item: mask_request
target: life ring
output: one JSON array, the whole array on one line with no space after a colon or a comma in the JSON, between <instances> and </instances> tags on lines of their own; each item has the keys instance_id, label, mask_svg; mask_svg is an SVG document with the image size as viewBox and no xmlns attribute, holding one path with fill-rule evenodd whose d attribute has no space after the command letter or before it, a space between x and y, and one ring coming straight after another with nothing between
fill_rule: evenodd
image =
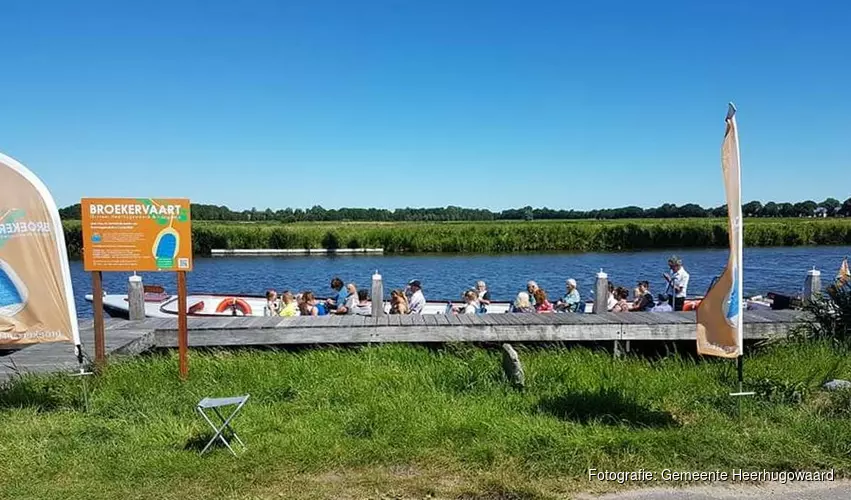
<instances>
[{"instance_id":1,"label":"life ring","mask_svg":"<svg viewBox=\"0 0 851 500\"><path fill-rule=\"evenodd\" d=\"M229 297L222 300L216 308L216 313L221 313L230 308L232 309L234 315L236 315L237 310L241 311L244 316L250 316L252 312L251 306L244 300L231 297Z\"/></svg>"},{"instance_id":2,"label":"life ring","mask_svg":"<svg viewBox=\"0 0 851 500\"><path fill-rule=\"evenodd\" d=\"M683 311L692 311L696 310L699 306L701 301L699 300L689 300L684 302L683 307Z\"/></svg>"}]
</instances>

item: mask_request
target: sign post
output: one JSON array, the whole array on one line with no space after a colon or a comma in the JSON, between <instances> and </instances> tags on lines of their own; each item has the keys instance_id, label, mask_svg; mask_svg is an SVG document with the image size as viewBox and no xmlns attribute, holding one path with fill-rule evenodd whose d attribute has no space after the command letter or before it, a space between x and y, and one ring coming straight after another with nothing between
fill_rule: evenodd
<instances>
[{"instance_id":1,"label":"sign post","mask_svg":"<svg viewBox=\"0 0 851 500\"><path fill-rule=\"evenodd\" d=\"M105 349L104 314L103 313L103 297L102 274L100 271L92 271L93 304L94 322L93 326L94 332L95 356L95 366L99 371L104 369L106 364Z\"/></svg>"},{"instance_id":2,"label":"sign post","mask_svg":"<svg viewBox=\"0 0 851 500\"><path fill-rule=\"evenodd\" d=\"M81 200L82 228L84 247L84 270L92 273L96 364L102 368L105 364L102 271L147 272L178 272L178 316L179 372L182 380L188 376L187 350L188 342L186 311L186 272L193 269L191 230L190 203L189 199L119 198L86 198Z\"/></svg>"}]
</instances>

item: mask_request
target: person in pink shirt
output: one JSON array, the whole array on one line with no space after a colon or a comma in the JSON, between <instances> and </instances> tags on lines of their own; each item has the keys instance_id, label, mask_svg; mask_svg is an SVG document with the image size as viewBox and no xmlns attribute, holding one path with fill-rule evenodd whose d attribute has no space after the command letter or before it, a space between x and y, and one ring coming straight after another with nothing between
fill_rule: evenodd
<instances>
[{"instance_id":1,"label":"person in pink shirt","mask_svg":"<svg viewBox=\"0 0 851 500\"><path fill-rule=\"evenodd\" d=\"M547 294L543 289L539 288L534 292L535 304L535 308L537 313L553 313L554 311L553 305L547 300Z\"/></svg>"}]
</instances>

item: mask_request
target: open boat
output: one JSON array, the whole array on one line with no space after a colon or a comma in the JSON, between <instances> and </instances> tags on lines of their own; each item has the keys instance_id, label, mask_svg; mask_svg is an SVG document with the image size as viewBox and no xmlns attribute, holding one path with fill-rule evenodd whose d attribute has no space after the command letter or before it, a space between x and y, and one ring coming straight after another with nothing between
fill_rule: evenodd
<instances>
[{"instance_id":1,"label":"open boat","mask_svg":"<svg viewBox=\"0 0 851 500\"><path fill-rule=\"evenodd\" d=\"M187 294L187 315L203 317L226 316L242 316L263 317L266 303L266 297L240 294L215 294ZM161 287L145 285L145 317L159 318L174 317L178 315L178 295L168 295ZM109 316L127 319L129 315L128 295L111 294L103 293L103 309ZM422 314L446 314L448 301L427 301ZM511 303L495 301L487 306L487 313L507 313ZM385 312L389 314L390 304L386 299L384 306ZM93 302L93 296L89 294L84 297L87 302ZM317 298L318 302L323 302L325 298ZM457 306L461 303L457 301L452 304Z\"/></svg>"},{"instance_id":2,"label":"open boat","mask_svg":"<svg viewBox=\"0 0 851 500\"><path fill-rule=\"evenodd\" d=\"M206 317L225 316L242 316L263 317L266 302L265 296L256 295L210 293L188 294L186 308L188 316ZM178 316L178 296L167 294L161 286L145 285L144 290L145 317L154 318L165 318ZM109 294L104 291L103 300L104 311L111 317L128 319L129 315L129 303L127 294ZM460 301L432 300L427 301L422 314L446 314L448 303L457 306L462 305ZM487 307L487 314L510 312L511 302L504 301L493 301ZM695 310L703 297L694 297L686 300L684 310ZM585 301L584 313L593 313L593 301ZM384 308L386 313L389 313L390 305L389 301L385 301ZM89 294L84 297L87 302L93 302L93 296ZM750 299L748 299L748 309L752 308ZM318 302L325 300L317 297ZM764 308L770 308L769 304Z\"/></svg>"}]
</instances>

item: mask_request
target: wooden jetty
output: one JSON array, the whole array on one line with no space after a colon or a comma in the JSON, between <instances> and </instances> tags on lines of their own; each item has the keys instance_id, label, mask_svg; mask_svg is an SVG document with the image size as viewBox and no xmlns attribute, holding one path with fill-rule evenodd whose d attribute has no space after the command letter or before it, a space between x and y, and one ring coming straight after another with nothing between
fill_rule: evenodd
<instances>
[{"instance_id":1,"label":"wooden jetty","mask_svg":"<svg viewBox=\"0 0 851 500\"><path fill-rule=\"evenodd\" d=\"M332 316L283 318L279 317L188 317L188 339L190 348L217 347L328 344L481 342L628 342L696 340L695 312L670 312L666 313L632 312L627 313L575 314L391 315L375 317L353 316ZM105 325L106 352L108 356L134 355L153 348L173 348L177 346L177 318L149 318L138 322L109 318ZM71 371L78 369L72 346L68 343L47 343L34 345L0 357L0 381L17 373ZM793 310L765 311L745 311L743 336L747 341L787 336L794 326L809 321L806 313ZM92 320L81 321L81 337L88 357L94 359Z\"/></svg>"}]
</instances>

